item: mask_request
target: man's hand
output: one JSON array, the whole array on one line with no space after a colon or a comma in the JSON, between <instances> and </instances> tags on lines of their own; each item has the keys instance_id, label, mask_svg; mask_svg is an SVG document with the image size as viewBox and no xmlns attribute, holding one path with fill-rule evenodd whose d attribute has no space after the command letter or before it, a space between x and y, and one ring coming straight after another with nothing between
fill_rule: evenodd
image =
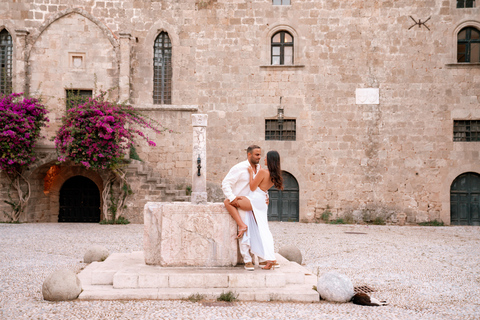
<instances>
[{"instance_id":1,"label":"man's hand","mask_svg":"<svg viewBox=\"0 0 480 320\"><path fill-rule=\"evenodd\" d=\"M230 203L233 207L237 208L239 207L238 200L242 198L243 197L237 197L232 201Z\"/></svg>"}]
</instances>

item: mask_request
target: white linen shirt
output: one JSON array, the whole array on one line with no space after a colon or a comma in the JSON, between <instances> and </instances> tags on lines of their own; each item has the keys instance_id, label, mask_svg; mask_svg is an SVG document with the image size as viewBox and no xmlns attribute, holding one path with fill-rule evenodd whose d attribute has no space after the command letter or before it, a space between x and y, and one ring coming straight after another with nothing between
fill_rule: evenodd
<instances>
[{"instance_id":1,"label":"white linen shirt","mask_svg":"<svg viewBox=\"0 0 480 320\"><path fill-rule=\"evenodd\" d=\"M249 194L250 190L250 176L248 170L250 164L248 160L239 163L232 167L222 182L222 189L225 196L230 202L234 200L237 196L245 196ZM259 164L256 165L257 173L260 168ZM256 175L254 172L254 176Z\"/></svg>"}]
</instances>

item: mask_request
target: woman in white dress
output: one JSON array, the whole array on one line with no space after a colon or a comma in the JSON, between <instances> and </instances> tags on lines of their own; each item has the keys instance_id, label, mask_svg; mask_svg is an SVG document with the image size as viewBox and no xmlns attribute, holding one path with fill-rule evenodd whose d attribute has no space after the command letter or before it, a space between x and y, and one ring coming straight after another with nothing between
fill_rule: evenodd
<instances>
[{"instance_id":1,"label":"woman in white dress","mask_svg":"<svg viewBox=\"0 0 480 320\"><path fill-rule=\"evenodd\" d=\"M266 265L262 269L268 270L272 269L276 262L275 259L273 237L269 229L267 216L268 208L266 201L268 194L268 190L273 186L280 190L283 190L283 180L281 174L280 157L277 151L269 151L265 159L265 164L268 169L260 169L255 176L252 167L248 168L250 176L250 192L248 196L238 198L238 202L239 208L247 212L246 225L248 226L240 229L238 237L241 238L246 232L248 237L242 241L250 241L251 252L267 261ZM232 208L226 208L231 210L236 208L232 206ZM228 202L226 206L230 205Z\"/></svg>"}]
</instances>

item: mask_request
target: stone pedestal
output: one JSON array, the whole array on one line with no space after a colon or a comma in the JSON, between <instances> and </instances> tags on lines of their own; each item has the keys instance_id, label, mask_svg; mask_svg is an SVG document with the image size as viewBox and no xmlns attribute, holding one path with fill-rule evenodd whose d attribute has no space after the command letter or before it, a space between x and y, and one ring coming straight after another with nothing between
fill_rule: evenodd
<instances>
[{"instance_id":1,"label":"stone pedestal","mask_svg":"<svg viewBox=\"0 0 480 320\"><path fill-rule=\"evenodd\" d=\"M237 241L235 240L236 224L227 212L223 203L209 203L200 205L176 202L172 203L150 202L145 205L144 214L144 251L146 265L158 265L166 267L184 267L188 266L205 267L218 267L235 266L237 262Z\"/></svg>"}]
</instances>

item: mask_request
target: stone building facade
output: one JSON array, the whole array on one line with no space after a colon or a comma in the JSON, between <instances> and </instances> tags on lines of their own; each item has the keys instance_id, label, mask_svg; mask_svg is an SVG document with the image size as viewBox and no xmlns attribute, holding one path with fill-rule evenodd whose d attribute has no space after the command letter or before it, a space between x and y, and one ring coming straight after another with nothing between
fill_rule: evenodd
<instances>
[{"instance_id":1,"label":"stone building facade","mask_svg":"<svg viewBox=\"0 0 480 320\"><path fill-rule=\"evenodd\" d=\"M130 202L127 217L135 222L142 222L142 205L148 200L165 201L180 197L191 181L192 137L191 113L208 114L207 143L207 176L209 201L222 201L221 181L232 165L246 158L245 149L249 144L258 144L265 150L279 150L290 190L276 193L273 210L284 210L281 220L315 221L328 209L334 216L362 220L378 218L395 222L404 217L409 222L440 220L447 224L479 224L478 202L480 185L480 144L474 136L480 131L480 68L475 30L480 30L480 3L475 1L419 0L314 1L308 0L101 0L4 0L0 5L0 30L8 31L12 44L12 90L41 96L49 111L50 125L45 131L47 138L41 142L41 160L30 169L33 193L27 221L57 221L59 190L68 177L79 175L89 177L102 189L102 174L79 168L64 166L52 192L44 193L44 176L56 159L49 138L53 135L65 110L66 90L93 90L114 88L110 98L129 102L176 132L156 137L157 148L141 144L137 149L144 162L132 165L131 174L135 193ZM169 101L154 101L155 81L159 80L154 70L154 45L161 33L167 34L171 47ZM6 195L7 182L1 178L2 198Z\"/></svg>"}]
</instances>

